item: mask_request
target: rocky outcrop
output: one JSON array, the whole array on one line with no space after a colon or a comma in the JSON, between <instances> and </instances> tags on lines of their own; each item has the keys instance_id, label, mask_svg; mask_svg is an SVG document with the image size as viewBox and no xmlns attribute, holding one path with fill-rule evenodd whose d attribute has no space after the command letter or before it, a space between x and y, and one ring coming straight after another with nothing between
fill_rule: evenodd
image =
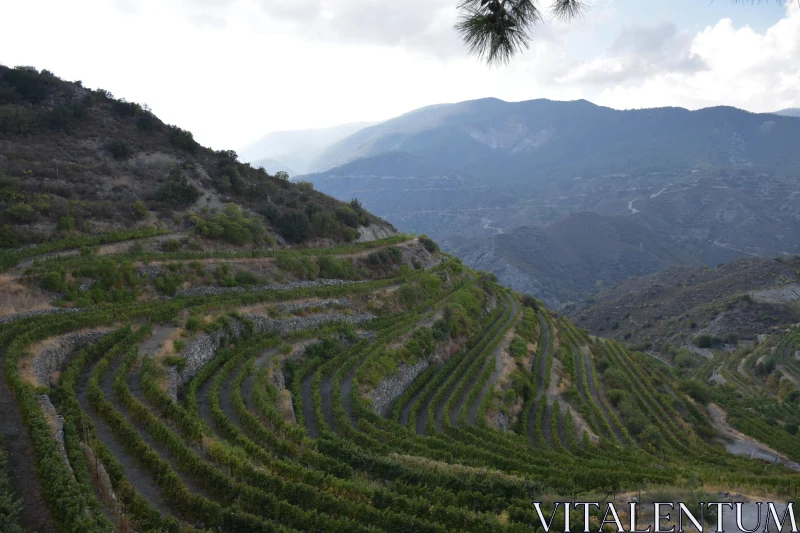
<instances>
[{"instance_id":1,"label":"rocky outcrop","mask_svg":"<svg viewBox=\"0 0 800 533\"><path fill-rule=\"evenodd\" d=\"M356 242L365 242L378 240L394 236L398 234L397 230L389 224L372 223L370 226L361 226L358 228L359 236L356 240Z\"/></svg>"},{"instance_id":2,"label":"rocky outcrop","mask_svg":"<svg viewBox=\"0 0 800 533\"><path fill-rule=\"evenodd\" d=\"M49 386L52 374L62 370L69 357L77 351L96 342L101 338L108 333L108 329L84 333L76 333L57 338L48 345L37 355L33 359L33 366L34 372L40 385Z\"/></svg>"},{"instance_id":3,"label":"rocky outcrop","mask_svg":"<svg viewBox=\"0 0 800 533\"><path fill-rule=\"evenodd\" d=\"M504 433L508 431L508 416L502 412L498 412L495 417L495 426L500 430L504 432Z\"/></svg>"},{"instance_id":4,"label":"rocky outcrop","mask_svg":"<svg viewBox=\"0 0 800 533\"><path fill-rule=\"evenodd\" d=\"M396 374L386 377L375 389L369 396L372 401L374 411L381 416L387 416L391 409L393 403L429 365L428 360L423 360L413 365L402 364Z\"/></svg>"}]
</instances>

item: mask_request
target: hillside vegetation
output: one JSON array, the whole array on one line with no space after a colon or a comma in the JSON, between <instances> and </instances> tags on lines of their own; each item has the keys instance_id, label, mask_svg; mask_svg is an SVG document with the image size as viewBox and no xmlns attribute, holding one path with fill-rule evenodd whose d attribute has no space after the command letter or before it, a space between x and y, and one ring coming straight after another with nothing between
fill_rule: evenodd
<instances>
[{"instance_id":1,"label":"hillside vegetation","mask_svg":"<svg viewBox=\"0 0 800 533\"><path fill-rule=\"evenodd\" d=\"M600 500L641 490L647 499L712 500L720 490L792 500L798 483L798 340L796 330L769 335L750 352L729 354L724 365L743 364L741 378L713 388L704 379L704 368L689 376L613 340L591 335L534 298L501 286L493 275L468 268L425 235L392 234L372 241L315 235L297 238L298 221L282 226L282 217L323 213L366 236L383 223L354 204L346 207L299 185L266 174L263 184L274 184L293 205L249 196L205 212L188 203L175 225L155 226L153 232L90 233L102 221L89 217L86 227L66 235L34 222L8 221L12 230L39 236L39 246L5 249L1 275L6 308L0 326L0 519L5 531L72 532L150 531L173 532L524 532L539 524L531 501ZM237 244L214 234L222 216L264 226L264 241ZM198 147L193 164L209 173L209 195L225 174L210 175L218 156ZM28 146L52 134L64 144L78 143L72 133L26 132ZM86 122L104 115L106 103L88 107ZM86 155L83 165L100 165L106 158L98 150ZM150 219L162 220L156 199L144 204ZM21 191L30 191L27 178L7 169ZM45 113L43 102L22 106L31 113ZM583 531L583 517L572 516L572 531ZM239 176L264 174L242 164ZM114 180L123 167L111 167L105 180Z\"/></svg>"}]
</instances>

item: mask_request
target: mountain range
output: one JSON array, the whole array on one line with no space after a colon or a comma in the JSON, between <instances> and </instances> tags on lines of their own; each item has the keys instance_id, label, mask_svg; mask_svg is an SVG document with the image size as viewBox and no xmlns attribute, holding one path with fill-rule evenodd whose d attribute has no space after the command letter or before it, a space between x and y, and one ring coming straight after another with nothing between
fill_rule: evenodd
<instances>
[{"instance_id":1,"label":"mountain range","mask_svg":"<svg viewBox=\"0 0 800 533\"><path fill-rule=\"evenodd\" d=\"M800 252L800 212L797 205L796 175L800 169L800 119L774 114L757 114L730 107L717 107L692 111L675 107L621 111L598 106L584 100L569 102L538 100L515 102L485 99L426 107L358 131L326 148L316 160L326 171L303 176L323 191L341 199L359 198L366 207L404 230L431 234L447 250L462 256L472 267L488 269L517 290L527 290L554 307L586 296L603 285L673 265L713 265L749 254L769 257ZM597 249L602 266L574 258L587 249ZM574 250L557 261L541 259L559 257L566 247ZM606 260L618 266L608 269Z\"/></svg>"}]
</instances>

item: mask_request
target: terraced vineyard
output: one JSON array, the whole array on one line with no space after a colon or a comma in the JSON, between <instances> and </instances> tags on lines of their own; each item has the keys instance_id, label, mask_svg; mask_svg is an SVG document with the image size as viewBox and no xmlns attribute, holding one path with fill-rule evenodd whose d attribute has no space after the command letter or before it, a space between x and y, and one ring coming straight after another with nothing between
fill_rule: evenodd
<instances>
[{"instance_id":1,"label":"terraced vineyard","mask_svg":"<svg viewBox=\"0 0 800 533\"><path fill-rule=\"evenodd\" d=\"M2 326L4 426L12 473L37 472L36 482L20 487L22 524L41 530L84 531L140 530L309 531L527 531L536 519L529 502L532 498L684 486L687 479L704 479L733 490L763 490L788 498L798 475L789 469L735 456L711 440L704 410L663 367L644 355L629 353L616 342L590 337L536 302L504 289L485 275L467 270L453 257L427 250L428 268L402 269L356 283L300 283L238 291L184 291L184 295L30 316L10 317ZM746 357L734 390L745 392L773 417L787 418L796 413L784 400L797 371L797 334L781 338L771 351L786 375L774 394L749 373L759 352ZM797 446L747 413L747 399L726 406L734 425L795 458ZM425 250L416 239L401 237L330 251L337 258L396 248L405 256ZM36 277L63 258L36 259L24 275ZM155 260L168 268L178 260L165 254ZM739 372L726 361L721 365L724 376ZM93 256L84 256L69 265L91 264ZM238 259L225 258L233 269Z\"/></svg>"},{"instance_id":2,"label":"terraced vineyard","mask_svg":"<svg viewBox=\"0 0 800 533\"><path fill-rule=\"evenodd\" d=\"M4 248L0 256L4 295L17 306L0 320L0 523L4 531L73 532L139 531L292 532L362 532L529 531L540 523L531 500L602 499L639 491L696 497L719 490L764 494L784 502L797 497L799 340L796 331L777 333L742 351L713 350L688 380L655 358L588 334L532 298L501 287L493 276L470 270L426 237L399 234L352 202L346 206L316 195L306 185L286 183L239 165L243 195L263 189L281 193L255 213L232 203L216 212L193 206L183 219L177 213L109 232L56 232L32 246ZM232 170L225 165L213 178L230 193ZM202 177L200 156L180 167ZM29 193L3 190L3 202L13 202ZM727 384L708 387L711 374L720 374ZM236 243L244 229L259 242ZM573 517L573 530L583 530L582 517ZM185 189L183 180L174 177L172 188ZM228 166L235 156L217 155Z\"/></svg>"}]
</instances>

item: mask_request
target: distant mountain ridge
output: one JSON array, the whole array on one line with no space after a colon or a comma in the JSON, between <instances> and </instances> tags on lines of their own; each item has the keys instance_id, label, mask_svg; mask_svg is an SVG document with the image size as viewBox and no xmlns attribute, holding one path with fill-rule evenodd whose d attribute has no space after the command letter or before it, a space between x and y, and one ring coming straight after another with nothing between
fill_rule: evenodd
<instances>
[{"instance_id":1,"label":"distant mountain ridge","mask_svg":"<svg viewBox=\"0 0 800 533\"><path fill-rule=\"evenodd\" d=\"M239 151L240 157L245 161L255 164L264 160L273 160L287 168L278 168L277 170L293 169L292 175L309 172L315 170L312 162L325 148L365 127L375 124L374 122L358 122L340 125L328 128L281 131L268 133Z\"/></svg>"},{"instance_id":2,"label":"distant mountain ridge","mask_svg":"<svg viewBox=\"0 0 800 533\"><path fill-rule=\"evenodd\" d=\"M774 114L785 116L794 117L800 117L800 108L788 108L780 111L778 111Z\"/></svg>"},{"instance_id":3,"label":"distant mountain ridge","mask_svg":"<svg viewBox=\"0 0 800 533\"><path fill-rule=\"evenodd\" d=\"M796 177L800 169L800 120L775 114L758 114L724 106L692 111L676 107L623 111L602 107L583 100L569 102L542 100L519 102L485 99L426 107L361 130L330 146L316 161L330 170L303 176L322 191L341 199L359 198L365 206L403 230L428 233L446 249L462 255L471 266L492 271L518 290L530 290L551 305L560 305L588 295L597 280L606 283L659 270L672 264L713 265L751 254L767 257L800 252L800 209L796 204ZM582 259L577 248L593 230L593 223L608 228L624 223L638 225L642 242L671 253L646 259L633 254L629 268L622 264L613 276L600 264ZM554 245L565 258L568 254L558 242L545 245L547 233L568 225L575 240L574 261L567 261L558 269L540 259ZM624 257L633 250L621 231L618 239L605 235L600 241L611 247L605 257ZM582 212L610 218L591 221ZM539 240L535 231L545 231Z\"/></svg>"},{"instance_id":4,"label":"distant mountain ridge","mask_svg":"<svg viewBox=\"0 0 800 533\"><path fill-rule=\"evenodd\" d=\"M717 107L691 111L680 108L659 108L621 111L596 105L584 100L567 102L540 99L520 102L505 102L496 98L426 107L359 131L330 146L316 160L316 167L332 169L356 160L392 152L405 152L431 160L453 172L479 177L489 172L501 173L507 181L580 176L585 174L624 172L633 167L681 170L700 164L753 166L768 171L788 170L776 162L786 161L782 154L799 152L787 138L800 133L800 125L791 120L770 114L756 114L729 107Z\"/></svg>"}]
</instances>

